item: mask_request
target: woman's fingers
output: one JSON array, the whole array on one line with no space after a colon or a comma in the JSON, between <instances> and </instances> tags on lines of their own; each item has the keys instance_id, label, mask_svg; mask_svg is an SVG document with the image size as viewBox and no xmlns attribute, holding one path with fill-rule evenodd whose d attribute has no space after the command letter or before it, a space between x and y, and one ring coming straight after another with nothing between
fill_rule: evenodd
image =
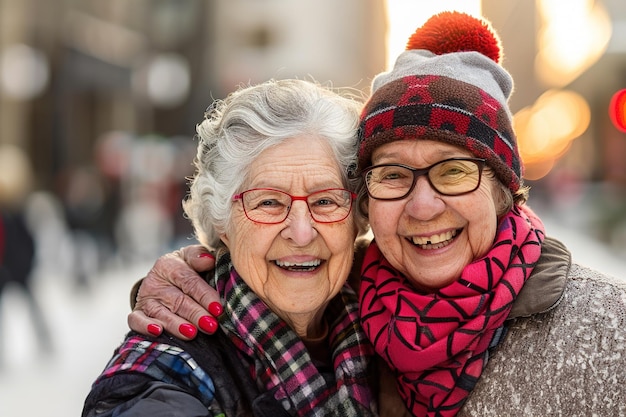
<instances>
[{"instance_id":1,"label":"woman's fingers","mask_svg":"<svg viewBox=\"0 0 626 417\"><path fill-rule=\"evenodd\" d=\"M159 320L154 319L147 316L140 310L133 310L127 317L127 323L131 329L146 336L159 336L163 331L163 326Z\"/></svg>"},{"instance_id":2,"label":"woman's fingers","mask_svg":"<svg viewBox=\"0 0 626 417\"><path fill-rule=\"evenodd\" d=\"M135 310L128 315L127 320L129 327L137 332L147 336L158 336L165 331L182 340L191 340L196 336L197 330L195 326L175 315L167 312L163 313L161 317L165 317L165 322L149 317L142 310Z\"/></svg>"},{"instance_id":3,"label":"woman's fingers","mask_svg":"<svg viewBox=\"0 0 626 417\"><path fill-rule=\"evenodd\" d=\"M210 303L220 302L218 294L204 279L200 277L198 273L205 273L215 267L215 259L202 245L191 245L169 254L165 255L158 259L154 266L142 284L139 297L143 294L150 295L154 298L158 298L158 292L160 288L174 286L197 302L203 309L207 310ZM179 313L186 319L191 320L191 317L187 316L181 311L176 311L172 300L164 304L174 312ZM177 301L183 302L182 298Z\"/></svg>"},{"instance_id":4,"label":"woman's fingers","mask_svg":"<svg viewBox=\"0 0 626 417\"><path fill-rule=\"evenodd\" d=\"M193 339L197 333L197 328L206 333L212 334L219 328L216 318L223 311L217 292L195 271L202 272L212 269L215 263L214 258L201 245L192 245L175 252L160 257L148 274L142 281L138 291L134 311L128 318L129 326L134 330L143 334L153 334L160 327L169 333L182 339L187 340Z\"/></svg>"},{"instance_id":5,"label":"woman's fingers","mask_svg":"<svg viewBox=\"0 0 626 417\"><path fill-rule=\"evenodd\" d=\"M198 272L205 272L214 268L215 264L215 257L206 248L201 245L191 245L184 247L173 253L176 253L193 269Z\"/></svg>"}]
</instances>

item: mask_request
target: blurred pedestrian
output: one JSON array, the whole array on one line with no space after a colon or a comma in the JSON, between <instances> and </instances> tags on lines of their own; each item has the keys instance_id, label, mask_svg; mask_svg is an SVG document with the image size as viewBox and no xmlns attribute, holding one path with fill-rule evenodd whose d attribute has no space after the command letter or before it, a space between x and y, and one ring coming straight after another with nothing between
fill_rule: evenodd
<instances>
[{"instance_id":1,"label":"blurred pedestrian","mask_svg":"<svg viewBox=\"0 0 626 417\"><path fill-rule=\"evenodd\" d=\"M52 351L51 335L43 314L33 290L33 271L36 259L36 243L33 237L33 232L25 220L24 211L25 202L32 189L32 171L27 157L21 149L12 145L0 145L0 302L8 286L13 285L20 289L24 296L29 308L30 318L35 328L36 333L42 352L47 353ZM0 336L0 340L5 343L11 339ZM0 353L4 350L4 346L0 346ZM0 361L4 358L0 355Z\"/></svg>"}]
</instances>

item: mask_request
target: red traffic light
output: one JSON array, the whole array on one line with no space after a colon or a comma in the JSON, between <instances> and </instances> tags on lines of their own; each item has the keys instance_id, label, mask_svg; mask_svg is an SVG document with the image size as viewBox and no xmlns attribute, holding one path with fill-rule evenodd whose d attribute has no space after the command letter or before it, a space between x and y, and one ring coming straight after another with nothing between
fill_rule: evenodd
<instances>
[{"instance_id":1,"label":"red traffic light","mask_svg":"<svg viewBox=\"0 0 626 417\"><path fill-rule=\"evenodd\" d=\"M626 132L626 89L622 89L614 94L611 99L609 106L609 115L612 122L615 127L622 132Z\"/></svg>"}]
</instances>

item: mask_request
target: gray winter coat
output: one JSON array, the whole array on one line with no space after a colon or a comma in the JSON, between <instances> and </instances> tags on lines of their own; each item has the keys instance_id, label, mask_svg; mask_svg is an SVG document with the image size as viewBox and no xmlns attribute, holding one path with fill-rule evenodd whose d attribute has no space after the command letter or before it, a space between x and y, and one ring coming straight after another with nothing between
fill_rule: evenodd
<instances>
[{"instance_id":1,"label":"gray winter coat","mask_svg":"<svg viewBox=\"0 0 626 417\"><path fill-rule=\"evenodd\" d=\"M552 238L546 238L540 262L518 298L507 322L508 332L505 338L492 353L479 381L458 416L498 416L562 416L566 417L585 416L626 416L626 279L620 280L571 262L570 254L563 244ZM402 416L403 412L394 411L390 405L395 401L392 390L387 393L387 402L381 397L381 415Z\"/></svg>"}]
</instances>

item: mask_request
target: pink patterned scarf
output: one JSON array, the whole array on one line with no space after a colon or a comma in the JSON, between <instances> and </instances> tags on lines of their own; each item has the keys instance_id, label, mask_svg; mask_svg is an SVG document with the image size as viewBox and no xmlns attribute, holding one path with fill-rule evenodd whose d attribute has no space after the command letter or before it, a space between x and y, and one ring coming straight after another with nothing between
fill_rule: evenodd
<instances>
[{"instance_id":1,"label":"pink patterned scarf","mask_svg":"<svg viewBox=\"0 0 626 417\"><path fill-rule=\"evenodd\" d=\"M433 293L418 293L411 285L409 281L388 263L374 242L368 247L363 265L360 293L361 318L365 332L374 345L376 352L384 358L397 376L398 388L409 410L416 416L453 416L459 411L478 380L487 361L487 349L497 342L505 321L516 297L539 259L544 235L543 223L528 208L516 206L501 221L493 246L488 254L466 266L459 280Z\"/></svg>"}]
</instances>

